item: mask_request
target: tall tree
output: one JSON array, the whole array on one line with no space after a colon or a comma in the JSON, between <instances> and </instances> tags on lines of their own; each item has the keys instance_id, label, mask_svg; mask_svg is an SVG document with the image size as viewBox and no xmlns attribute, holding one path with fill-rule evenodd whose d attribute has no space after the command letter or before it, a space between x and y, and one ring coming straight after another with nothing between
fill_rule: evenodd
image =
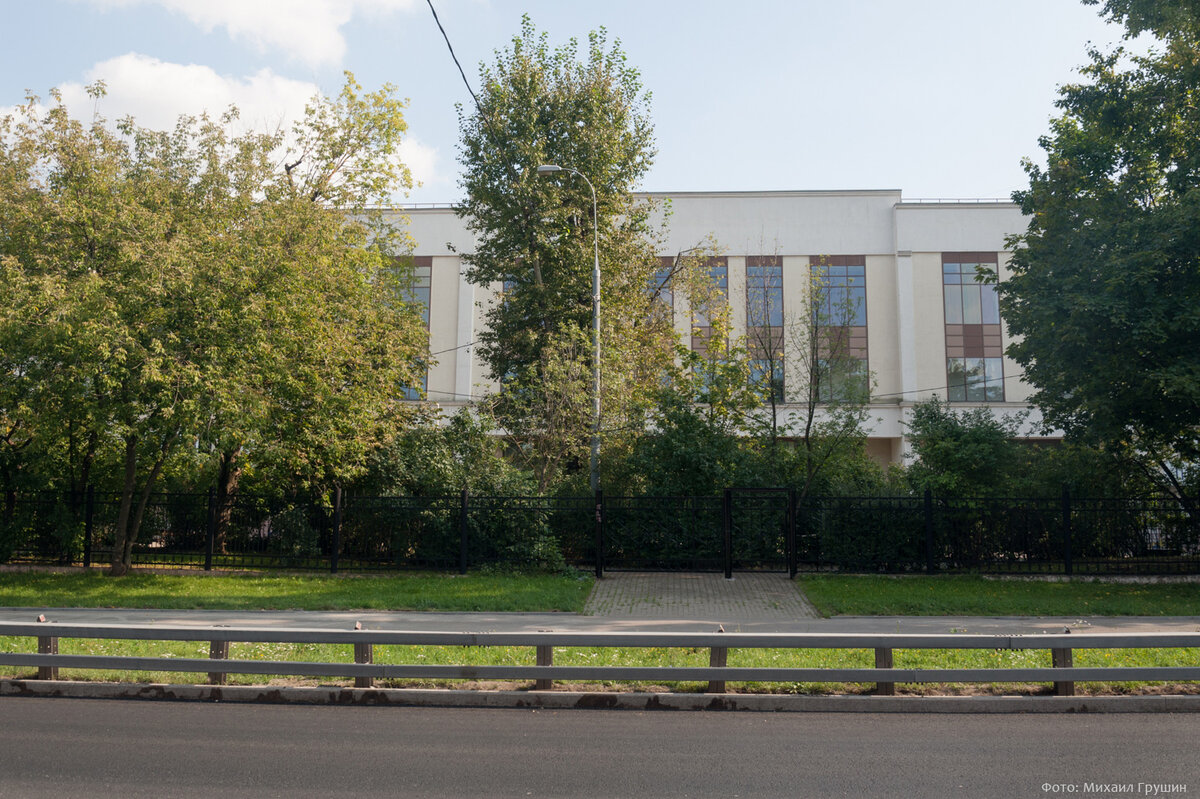
<instances>
[{"instance_id":1,"label":"tall tree","mask_svg":"<svg viewBox=\"0 0 1200 799\"><path fill-rule=\"evenodd\" d=\"M619 432L640 428L663 369L674 363L676 337L669 314L655 313L656 274L662 268L655 254L657 231L651 223L652 204L631 194L653 160L654 144L646 94L637 71L627 64L618 44L609 47L604 30L591 33L582 55L575 39L555 50L526 17L521 32L490 66L482 66L478 108L459 112L465 200L458 211L476 237L476 251L463 254L471 281L481 286L504 285L503 298L487 310L487 329L479 334L480 352L502 389L494 405L498 421L529 459L543 489L585 468L590 424L593 245L598 235L602 280L602 389L606 448ZM578 171L586 180L567 171L538 176L535 168L546 163ZM595 188L597 226L593 224L593 197L587 181Z\"/></svg>"},{"instance_id":2,"label":"tall tree","mask_svg":"<svg viewBox=\"0 0 1200 799\"><path fill-rule=\"evenodd\" d=\"M176 453L214 451L234 475L236 455L249 446L260 460L282 462L301 478L335 477L362 464L366 450L400 418L395 386L410 382L417 357L427 349L419 317L401 301L403 270L396 267L397 236L369 215L353 213L405 183L406 173L391 159L404 123L390 89L363 96L351 77L337 101L315 99L292 135L230 135L233 112L219 120L183 118L172 132L148 131L125 119L113 131L99 117L85 128L58 102L42 114L34 98L0 130L0 219L5 220L0 284L10 302L0 314L0 361L15 388L4 393L4 419L25 422L47 449L57 450L72 484L84 485L102 457L118 469L121 498L112 566L115 575L128 570L142 515L169 459Z\"/></svg>"},{"instance_id":3,"label":"tall tree","mask_svg":"<svg viewBox=\"0 0 1200 799\"><path fill-rule=\"evenodd\" d=\"M1028 231L1013 238L1012 276L998 285L1005 320L1015 339L1008 352L1023 368L1047 421L1077 438L1132 449L1157 470L1162 481L1187 498L1179 475L1200 460L1200 150L1200 116L1195 99L1200 86L1200 11L1195 4L1146 0L1105 0L1104 11L1112 19L1125 24L1130 35L1149 30L1159 41L1146 55L1092 51L1081 82L1063 87L1056 105L1063 111L1040 141L1048 162L1044 168L1026 161L1030 187L1013 195L1030 221Z\"/></svg>"}]
</instances>

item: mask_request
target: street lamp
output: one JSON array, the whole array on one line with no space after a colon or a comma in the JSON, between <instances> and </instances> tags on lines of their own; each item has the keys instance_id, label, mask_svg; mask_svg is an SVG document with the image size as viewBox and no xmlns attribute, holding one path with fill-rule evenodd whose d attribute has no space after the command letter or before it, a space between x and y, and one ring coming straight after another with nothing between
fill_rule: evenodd
<instances>
[{"instance_id":1,"label":"street lamp","mask_svg":"<svg viewBox=\"0 0 1200 799\"><path fill-rule=\"evenodd\" d=\"M593 426L591 444L590 469L590 483L593 496L599 489L599 475L598 471L600 440L600 416L601 412L600 379L600 270L598 254L598 214L596 194L594 187L590 180L576 169L557 165L545 164L536 168L537 175L543 175L565 172L578 176L586 182L591 192L593 204L594 254L592 289L593 329Z\"/></svg>"}]
</instances>

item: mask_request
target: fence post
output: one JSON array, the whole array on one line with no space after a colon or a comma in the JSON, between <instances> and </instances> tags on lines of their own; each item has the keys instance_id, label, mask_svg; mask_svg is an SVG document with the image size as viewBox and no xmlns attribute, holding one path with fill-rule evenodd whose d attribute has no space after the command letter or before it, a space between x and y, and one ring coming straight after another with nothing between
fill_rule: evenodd
<instances>
[{"instance_id":1,"label":"fence post","mask_svg":"<svg viewBox=\"0 0 1200 799\"><path fill-rule=\"evenodd\" d=\"M794 487L788 489L787 499L788 503L786 518L787 525L785 546L788 554L788 565L789 579L795 579L798 569L797 534L797 495Z\"/></svg>"},{"instance_id":2,"label":"fence post","mask_svg":"<svg viewBox=\"0 0 1200 799\"><path fill-rule=\"evenodd\" d=\"M710 667L718 668L722 668L727 666L728 647L712 647L710 650ZM707 693L726 693L726 681L722 680L710 680L708 686Z\"/></svg>"},{"instance_id":3,"label":"fence post","mask_svg":"<svg viewBox=\"0 0 1200 799\"><path fill-rule=\"evenodd\" d=\"M931 489L926 489L924 493L924 501L923 505L925 536L926 573L932 573L935 571L934 548L933 515L933 507Z\"/></svg>"},{"instance_id":4,"label":"fence post","mask_svg":"<svg viewBox=\"0 0 1200 799\"><path fill-rule=\"evenodd\" d=\"M217 512L215 496L215 488L210 486L207 493L207 511L206 534L204 562L204 571L211 571L215 546Z\"/></svg>"},{"instance_id":5,"label":"fence post","mask_svg":"<svg viewBox=\"0 0 1200 799\"><path fill-rule=\"evenodd\" d=\"M468 570L468 538L469 532L468 523L469 501L469 492L467 488L462 488L460 495L459 524L460 550L459 555L459 573L465 575Z\"/></svg>"},{"instance_id":6,"label":"fence post","mask_svg":"<svg viewBox=\"0 0 1200 799\"><path fill-rule=\"evenodd\" d=\"M1066 575L1071 575L1073 571L1072 554L1072 531L1071 508L1069 488L1064 484L1062 492L1063 547L1064 570Z\"/></svg>"},{"instance_id":7,"label":"fence post","mask_svg":"<svg viewBox=\"0 0 1200 799\"><path fill-rule=\"evenodd\" d=\"M214 660L223 660L229 657L230 641L210 641L209 659ZM209 684L214 685L223 685L226 681L226 672L220 671L209 671L208 676Z\"/></svg>"},{"instance_id":8,"label":"fence post","mask_svg":"<svg viewBox=\"0 0 1200 799\"><path fill-rule=\"evenodd\" d=\"M602 489L596 489L594 501L595 519L595 578L603 578L604 564L604 525L605 521L603 493Z\"/></svg>"},{"instance_id":9,"label":"fence post","mask_svg":"<svg viewBox=\"0 0 1200 799\"><path fill-rule=\"evenodd\" d=\"M54 636L38 636L38 654L58 655L58 637ZM59 670L57 666L39 666L37 679L42 680L57 680L59 675Z\"/></svg>"},{"instance_id":10,"label":"fence post","mask_svg":"<svg viewBox=\"0 0 1200 799\"><path fill-rule=\"evenodd\" d=\"M1070 668L1073 664L1073 651L1069 648L1052 648L1052 668ZM1054 684L1055 696L1075 696L1075 683L1072 681L1056 681Z\"/></svg>"},{"instance_id":11,"label":"fence post","mask_svg":"<svg viewBox=\"0 0 1200 799\"><path fill-rule=\"evenodd\" d=\"M874 651L875 663L875 668L880 669L890 669L894 667L893 650L890 648L876 648ZM879 695L891 696L895 695L895 682L877 682L875 693Z\"/></svg>"},{"instance_id":12,"label":"fence post","mask_svg":"<svg viewBox=\"0 0 1200 799\"><path fill-rule=\"evenodd\" d=\"M340 486L336 486L334 490L334 509L331 539L331 561L330 566L331 574L336 574L338 571L338 567L340 544L340 530L342 519L342 491Z\"/></svg>"},{"instance_id":13,"label":"fence post","mask_svg":"<svg viewBox=\"0 0 1200 799\"><path fill-rule=\"evenodd\" d=\"M84 542L83 566L90 569L92 558L93 539L94 529L94 487L90 484L86 486L85 495L85 519Z\"/></svg>"},{"instance_id":14,"label":"fence post","mask_svg":"<svg viewBox=\"0 0 1200 799\"><path fill-rule=\"evenodd\" d=\"M724 572L725 579L732 580L732 489L724 489L722 505L723 529L723 550Z\"/></svg>"},{"instance_id":15,"label":"fence post","mask_svg":"<svg viewBox=\"0 0 1200 799\"><path fill-rule=\"evenodd\" d=\"M553 646L549 645L536 645L536 666L553 666ZM535 690L551 690L553 681L550 679L539 678L535 680Z\"/></svg>"},{"instance_id":16,"label":"fence post","mask_svg":"<svg viewBox=\"0 0 1200 799\"><path fill-rule=\"evenodd\" d=\"M373 663L373 643L354 643L354 655L356 664L369 664ZM370 676L355 676L355 688L373 688L373 678Z\"/></svg>"}]
</instances>

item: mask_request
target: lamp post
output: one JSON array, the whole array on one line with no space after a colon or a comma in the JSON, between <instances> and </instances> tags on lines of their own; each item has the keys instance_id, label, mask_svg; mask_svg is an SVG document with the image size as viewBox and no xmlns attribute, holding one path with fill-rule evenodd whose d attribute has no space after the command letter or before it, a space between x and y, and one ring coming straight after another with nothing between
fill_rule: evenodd
<instances>
[{"instance_id":1,"label":"lamp post","mask_svg":"<svg viewBox=\"0 0 1200 799\"><path fill-rule=\"evenodd\" d=\"M590 180L576 169L557 165L545 164L537 167L536 171L538 175L544 175L565 172L575 175L584 180L591 192L593 203L594 255L592 287L593 333L593 362L592 366L593 388L593 425L591 443L590 470L590 484L593 495L599 490L599 475L598 471L600 442L600 420L601 408L600 385L600 270L598 254L598 212L596 194L594 187Z\"/></svg>"}]
</instances>

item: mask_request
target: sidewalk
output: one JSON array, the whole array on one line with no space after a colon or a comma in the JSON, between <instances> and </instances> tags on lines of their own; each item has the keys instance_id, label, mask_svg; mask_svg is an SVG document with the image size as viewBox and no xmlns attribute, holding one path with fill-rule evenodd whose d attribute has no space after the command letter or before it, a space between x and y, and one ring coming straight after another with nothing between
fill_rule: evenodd
<instances>
[{"instance_id":1,"label":"sidewalk","mask_svg":"<svg viewBox=\"0 0 1200 799\"><path fill-rule=\"evenodd\" d=\"M583 613L482 613L383 611L243 611L40 608L0 608L1 621L33 621L43 613L49 622L354 629L356 622L366 629L394 630L495 632L506 631L714 631L721 625L726 632L923 633L1028 634L1074 632L1200 632L1200 617L1008 617L940 616L933 617L849 616L822 619L790 580L780 574L739 573L729 582L719 574L684 574L612 573L597 583Z\"/></svg>"}]
</instances>

